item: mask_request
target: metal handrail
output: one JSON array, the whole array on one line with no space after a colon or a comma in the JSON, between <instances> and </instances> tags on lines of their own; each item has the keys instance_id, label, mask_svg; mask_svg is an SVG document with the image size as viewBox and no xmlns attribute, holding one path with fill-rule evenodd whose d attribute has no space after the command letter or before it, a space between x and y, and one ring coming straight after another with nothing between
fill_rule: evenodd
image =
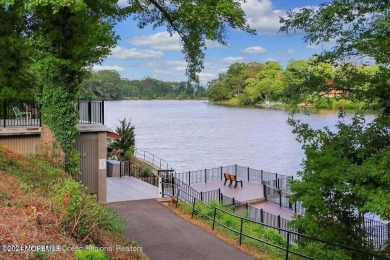
<instances>
[{"instance_id":1,"label":"metal handrail","mask_svg":"<svg viewBox=\"0 0 390 260\"><path fill-rule=\"evenodd\" d=\"M134 156L138 159L142 160L149 163L154 166L160 168L158 169L172 170L174 169L168 162L161 158L151 153L146 151L139 148L135 148L134 152Z\"/></svg>"}]
</instances>

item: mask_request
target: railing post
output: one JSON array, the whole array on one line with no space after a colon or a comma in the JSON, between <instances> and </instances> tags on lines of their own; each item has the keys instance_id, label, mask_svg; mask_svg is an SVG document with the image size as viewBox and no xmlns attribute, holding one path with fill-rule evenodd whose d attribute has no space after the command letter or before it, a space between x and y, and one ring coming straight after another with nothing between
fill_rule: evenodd
<instances>
[{"instance_id":1,"label":"railing post","mask_svg":"<svg viewBox=\"0 0 390 260\"><path fill-rule=\"evenodd\" d=\"M219 194L219 197L218 198L220 204L222 199L221 197L222 193L221 195L221 189L219 188L218 190Z\"/></svg>"},{"instance_id":2,"label":"railing post","mask_svg":"<svg viewBox=\"0 0 390 260\"><path fill-rule=\"evenodd\" d=\"M203 192L200 192L200 199L203 203Z\"/></svg>"},{"instance_id":3,"label":"railing post","mask_svg":"<svg viewBox=\"0 0 390 260\"><path fill-rule=\"evenodd\" d=\"M237 176L237 164L235 164L235 176Z\"/></svg>"},{"instance_id":4,"label":"railing post","mask_svg":"<svg viewBox=\"0 0 390 260\"><path fill-rule=\"evenodd\" d=\"M88 120L90 125L92 121L92 116L91 115L92 111L90 110L92 110L91 101L90 99L88 102L88 112L87 110L88 114Z\"/></svg>"},{"instance_id":5,"label":"railing post","mask_svg":"<svg viewBox=\"0 0 390 260\"><path fill-rule=\"evenodd\" d=\"M176 210L178 208L179 196L179 191L181 190L177 189L177 193L176 202Z\"/></svg>"},{"instance_id":6,"label":"railing post","mask_svg":"<svg viewBox=\"0 0 390 260\"><path fill-rule=\"evenodd\" d=\"M243 218L241 218L240 232L239 236L240 234L239 239L239 243L241 247L242 244L242 240L243 226Z\"/></svg>"},{"instance_id":7,"label":"railing post","mask_svg":"<svg viewBox=\"0 0 390 260\"><path fill-rule=\"evenodd\" d=\"M289 250L290 242L289 244L290 240L290 233L291 232L287 231L287 238L286 253L286 260L290 259L289 258Z\"/></svg>"},{"instance_id":8,"label":"railing post","mask_svg":"<svg viewBox=\"0 0 390 260\"><path fill-rule=\"evenodd\" d=\"M250 177L250 169L248 166L247 173L248 181L249 183Z\"/></svg>"},{"instance_id":9,"label":"railing post","mask_svg":"<svg viewBox=\"0 0 390 260\"><path fill-rule=\"evenodd\" d=\"M205 183L207 183L207 169L205 169L205 174L204 172L205 178Z\"/></svg>"},{"instance_id":10,"label":"railing post","mask_svg":"<svg viewBox=\"0 0 390 260\"><path fill-rule=\"evenodd\" d=\"M212 229L213 231L215 229L216 215L217 207L215 207L214 210L213 220Z\"/></svg>"},{"instance_id":11,"label":"railing post","mask_svg":"<svg viewBox=\"0 0 390 260\"><path fill-rule=\"evenodd\" d=\"M261 170L261 183L263 183L263 170Z\"/></svg>"},{"instance_id":12,"label":"railing post","mask_svg":"<svg viewBox=\"0 0 390 260\"><path fill-rule=\"evenodd\" d=\"M220 170L220 179L222 180L223 171L223 167L221 167Z\"/></svg>"},{"instance_id":13,"label":"railing post","mask_svg":"<svg viewBox=\"0 0 390 260\"><path fill-rule=\"evenodd\" d=\"M279 196L279 206L282 207L282 201L281 190L278 190Z\"/></svg>"},{"instance_id":14,"label":"railing post","mask_svg":"<svg viewBox=\"0 0 390 260\"><path fill-rule=\"evenodd\" d=\"M280 179L278 178L277 177L276 184L277 189L281 188L280 187Z\"/></svg>"},{"instance_id":15,"label":"railing post","mask_svg":"<svg viewBox=\"0 0 390 260\"><path fill-rule=\"evenodd\" d=\"M101 118L102 120L101 121L103 122L101 122L104 126L104 100L102 100L101 105Z\"/></svg>"},{"instance_id":16,"label":"railing post","mask_svg":"<svg viewBox=\"0 0 390 260\"><path fill-rule=\"evenodd\" d=\"M280 229L281 227L281 217L279 214L277 217L277 226L279 229L279 233L281 233Z\"/></svg>"},{"instance_id":17,"label":"railing post","mask_svg":"<svg viewBox=\"0 0 390 260\"><path fill-rule=\"evenodd\" d=\"M188 185L190 185L191 184L190 179L190 170L188 173Z\"/></svg>"},{"instance_id":18,"label":"railing post","mask_svg":"<svg viewBox=\"0 0 390 260\"><path fill-rule=\"evenodd\" d=\"M6 111L6 107L7 103L6 105L6 100L3 100L3 108L2 106L3 114L3 127L6 127L6 120L7 116Z\"/></svg>"},{"instance_id":19,"label":"railing post","mask_svg":"<svg viewBox=\"0 0 390 260\"><path fill-rule=\"evenodd\" d=\"M174 175L170 175L172 188L173 196L175 193L175 180L173 176ZM176 191L177 192L178 192L177 188Z\"/></svg>"},{"instance_id":20,"label":"railing post","mask_svg":"<svg viewBox=\"0 0 390 260\"><path fill-rule=\"evenodd\" d=\"M295 206L294 209L295 215L297 212L297 201L295 201L294 206Z\"/></svg>"},{"instance_id":21,"label":"railing post","mask_svg":"<svg viewBox=\"0 0 390 260\"><path fill-rule=\"evenodd\" d=\"M192 214L191 218L193 218L194 215L195 205L196 200L194 196L193 201Z\"/></svg>"},{"instance_id":22,"label":"railing post","mask_svg":"<svg viewBox=\"0 0 390 260\"><path fill-rule=\"evenodd\" d=\"M165 184L165 180L163 179L165 179L163 175L161 176L163 177L159 178L161 181L162 194L162 198L164 198L165 194L164 196L165 192L165 186L164 188Z\"/></svg>"},{"instance_id":23,"label":"railing post","mask_svg":"<svg viewBox=\"0 0 390 260\"><path fill-rule=\"evenodd\" d=\"M264 210L262 209L260 209L260 222L263 223L264 223Z\"/></svg>"},{"instance_id":24,"label":"railing post","mask_svg":"<svg viewBox=\"0 0 390 260\"><path fill-rule=\"evenodd\" d=\"M263 183L263 194L266 201L267 201L267 187L265 183Z\"/></svg>"}]
</instances>

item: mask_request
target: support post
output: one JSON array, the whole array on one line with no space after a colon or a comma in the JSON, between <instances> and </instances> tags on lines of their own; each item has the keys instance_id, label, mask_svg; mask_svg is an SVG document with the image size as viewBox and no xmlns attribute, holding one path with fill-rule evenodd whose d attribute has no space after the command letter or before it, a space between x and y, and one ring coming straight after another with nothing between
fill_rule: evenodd
<instances>
[{"instance_id":1,"label":"support post","mask_svg":"<svg viewBox=\"0 0 390 260\"><path fill-rule=\"evenodd\" d=\"M191 218L193 218L195 209L195 204L196 200L194 196L193 200L192 213L192 214Z\"/></svg>"},{"instance_id":2,"label":"support post","mask_svg":"<svg viewBox=\"0 0 390 260\"><path fill-rule=\"evenodd\" d=\"M289 258L289 252L290 242L289 244L290 240L290 233L291 232L287 231L287 238L286 253L286 260L290 259Z\"/></svg>"},{"instance_id":3,"label":"support post","mask_svg":"<svg viewBox=\"0 0 390 260\"><path fill-rule=\"evenodd\" d=\"M240 228L239 241L240 247L242 244L242 240L243 226L243 218L241 218Z\"/></svg>"},{"instance_id":4,"label":"support post","mask_svg":"<svg viewBox=\"0 0 390 260\"><path fill-rule=\"evenodd\" d=\"M215 229L216 215L217 208L215 206L214 210L213 221L212 230L214 230Z\"/></svg>"},{"instance_id":5,"label":"support post","mask_svg":"<svg viewBox=\"0 0 390 260\"><path fill-rule=\"evenodd\" d=\"M237 164L235 164L235 175L237 178Z\"/></svg>"},{"instance_id":6,"label":"support post","mask_svg":"<svg viewBox=\"0 0 390 260\"><path fill-rule=\"evenodd\" d=\"M176 203L176 210L178 208L179 196L179 191L181 190L177 189Z\"/></svg>"},{"instance_id":7,"label":"support post","mask_svg":"<svg viewBox=\"0 0 390 260\"><path fill-rule=\"evenodd\" d=\"M102 100L101 107L101 122L103 126L105 122L104 121L105 117L104 116L104 100Z\"/></svg>"},{"instance_id":8,"label":"support post","mask_svg":"<svg viewBox=\"0 0 390 260\"><path fill-rule=\"evenodd\" d=\"M188 185L190 185L191 184L190 179L190 170L188 173Z\"/></svg>"},{"instance_id":9,"label":"support post","mask_svg":"<svg viewBox=\"0 0 390 260\"><path fill-rule=\"evenodd\" d=\"M277 227L280 229L281 227L281 217L279 214L277 217ZM279 233L281 233L281 232L279 229Z\"/></svg>"},{"instance_id":10,"label":"support post","mask_svg":"<svg viewBox=\"0 0 390 260\"><path fill-rule=\"evenodd\" d=\"M263 183L263 194L266 201L267 201L267 189L266 191L267 187L265 183Z\"/></svg>"},{"instance_id":11,"label":"support post","mask_svg":"<svg viewBox=\"0 0 390 260\"><path fill-rule=\"evenodd\" d=\"M260 222L263 223L264 223L264 210L262 209L260 209Z\"/></svg>"},{"instance_id":12,"label":"support post","mask_svg":"<svg viewBox=\"0 0 390 260\"><path fill-rule=\"evenodd\" d=\"M250 179L250 169L248 166L247 171L247 173L248 183Z\"/></svg>"},{"instance_id":13,"label":"support post","mask_svg":"<svg viewBox=\"0 0 390 260\"><path fill-rule=\"evenodd\" d=\"M204 173L205 183L207 183L207 170L206 168Z\"/></svg>"},{"instance_id":14,"label":"support post","mask_svg":"<svg viewBox=\"0 0 390 260\"><path fill-rule=\"evenodd\" d=\"M261 183L263 183L263 170L261 170Z\"/></svg>"},{"instance_id":15,"label":"support post","mask_svg":"<svg viewBox=\"0 0 390 260\"><path fill-rule=\"evenodd\" d=\"M223 167L221 167L220 170L220 177L221 181L222 179L223 175L222 177L223 173Z\"/></svg>"},{"instance_id":16,"label":"support post","mask_svg":"<svg viewBox=\"0 0 390 260\"><path fill-rule=\"evenodd\" d=\"M3 102L3 109L2 107L3 111L3 127L6 127L6 121L7 115L6 111L7 113L6 109L7 105L6 107L7 104L5 99Z\"/></svg>"},{"instance_id":17,"label":"support post","mask_svg":"<svg viewBox=\"0 0 390 260\"><path fill-rule=\"evenodd\" d=\"M278 190L279 196L279 206L282 207L282 199L281 190Z\"/></svg>"},{"instance_id":18,"label":"support post","mask_svg":"<svg viewBox=\"0 0 390 260\"><path fill-rule=\"evenodd\" d=\"M88 115L88 121L90 125L92 121L92 117L91 115L92 111L90 110L92 110L91 101L90 99L88 102L88 107L87 111Z\"/></svg>"}]
</instances>

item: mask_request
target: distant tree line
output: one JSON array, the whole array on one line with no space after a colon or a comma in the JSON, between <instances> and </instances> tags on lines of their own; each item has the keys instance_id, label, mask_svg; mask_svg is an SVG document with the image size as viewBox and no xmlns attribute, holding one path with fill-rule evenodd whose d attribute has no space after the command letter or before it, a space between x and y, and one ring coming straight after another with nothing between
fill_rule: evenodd
<instances>
[{"instance_id":1,"label":"distant tree line","mask_svg":"<svg viewBox=\"0 0 390 260\"><path fill-rule=\"evenodd\" d=\"M199 85L183 81L181 82L166 82L151 78L147 78L140 80L136 80L122 79L117 71L103 70L105 71L92 72L89 78L84 81L81 91L81 99L102 100L116 100L129 98L130 99L178 99L201 98L206 96L206 89Z\"/></svg>"},{"instance_id":2,"label":"distant tree line","mask_svg":"<svg viewBox=\"0 0 390 260\"><path fill-rule=\"evenodd\" d=\"M356 93L363 88L367 87L359 84L358 78L368 77L375 74L379 70L379 66L364 66L351 63L343 63L336 67L330 63L324 62L317 62L314 60L294 60L289 63L285 69L278 63L274 61L269 61L264 63L235 63L230 66L226 73L220 74L218 79L213 80L208 83L208 97L210 101L238 105L261 105L290 100L296 93L300 93L301 105L308 106L313 106L317 108L357 108L363 105L362 101L356 102L350 93ZM313 87L316 91L312 91Z\"/></svg>"}]
</instances>

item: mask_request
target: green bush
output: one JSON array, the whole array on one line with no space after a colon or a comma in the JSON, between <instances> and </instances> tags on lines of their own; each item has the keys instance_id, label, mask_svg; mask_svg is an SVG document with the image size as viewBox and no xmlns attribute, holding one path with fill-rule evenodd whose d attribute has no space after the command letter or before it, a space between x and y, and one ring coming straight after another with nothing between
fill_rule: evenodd
<instances>
[{"instance_id":1,"label":"green bush","mask_svg":"<svg viewBox=\"0 0 390 260\"><path fill-rule=\"evenodd\" d=\"M53 191L53 196L58 204L59 210L63 213L63 217L61 223L64 231L77 239L83 239L92 233L96 227L100 227L104 229L116 232L122 232L127 224L111 209L99 204L94 197L90 195L87 188L79 183L71 179L67 179L55 185Z\"/></svg>"},{"instance_id":2,"label":"green bush","mask_svg":"<svg viewBox=\"0 0 390 260\"><path fill-rule=\"evenodd\" d=\"M149 166L144 166L146 167L142 168L142 171L145 176L153 176L153 169Z\"/></svg>"},{"instance_id":3,"label":"green bush","mask_svg":"<svg viewBox=\"0 0 390 260\"><path fill-rule=\"evenodd\" d=\"M108 260L108 258L105 252L104 251L94 250L94 246L92 245L91 245L85 250L79 250L75 251L75 260Z\"/></svg>"}]
</instances>

